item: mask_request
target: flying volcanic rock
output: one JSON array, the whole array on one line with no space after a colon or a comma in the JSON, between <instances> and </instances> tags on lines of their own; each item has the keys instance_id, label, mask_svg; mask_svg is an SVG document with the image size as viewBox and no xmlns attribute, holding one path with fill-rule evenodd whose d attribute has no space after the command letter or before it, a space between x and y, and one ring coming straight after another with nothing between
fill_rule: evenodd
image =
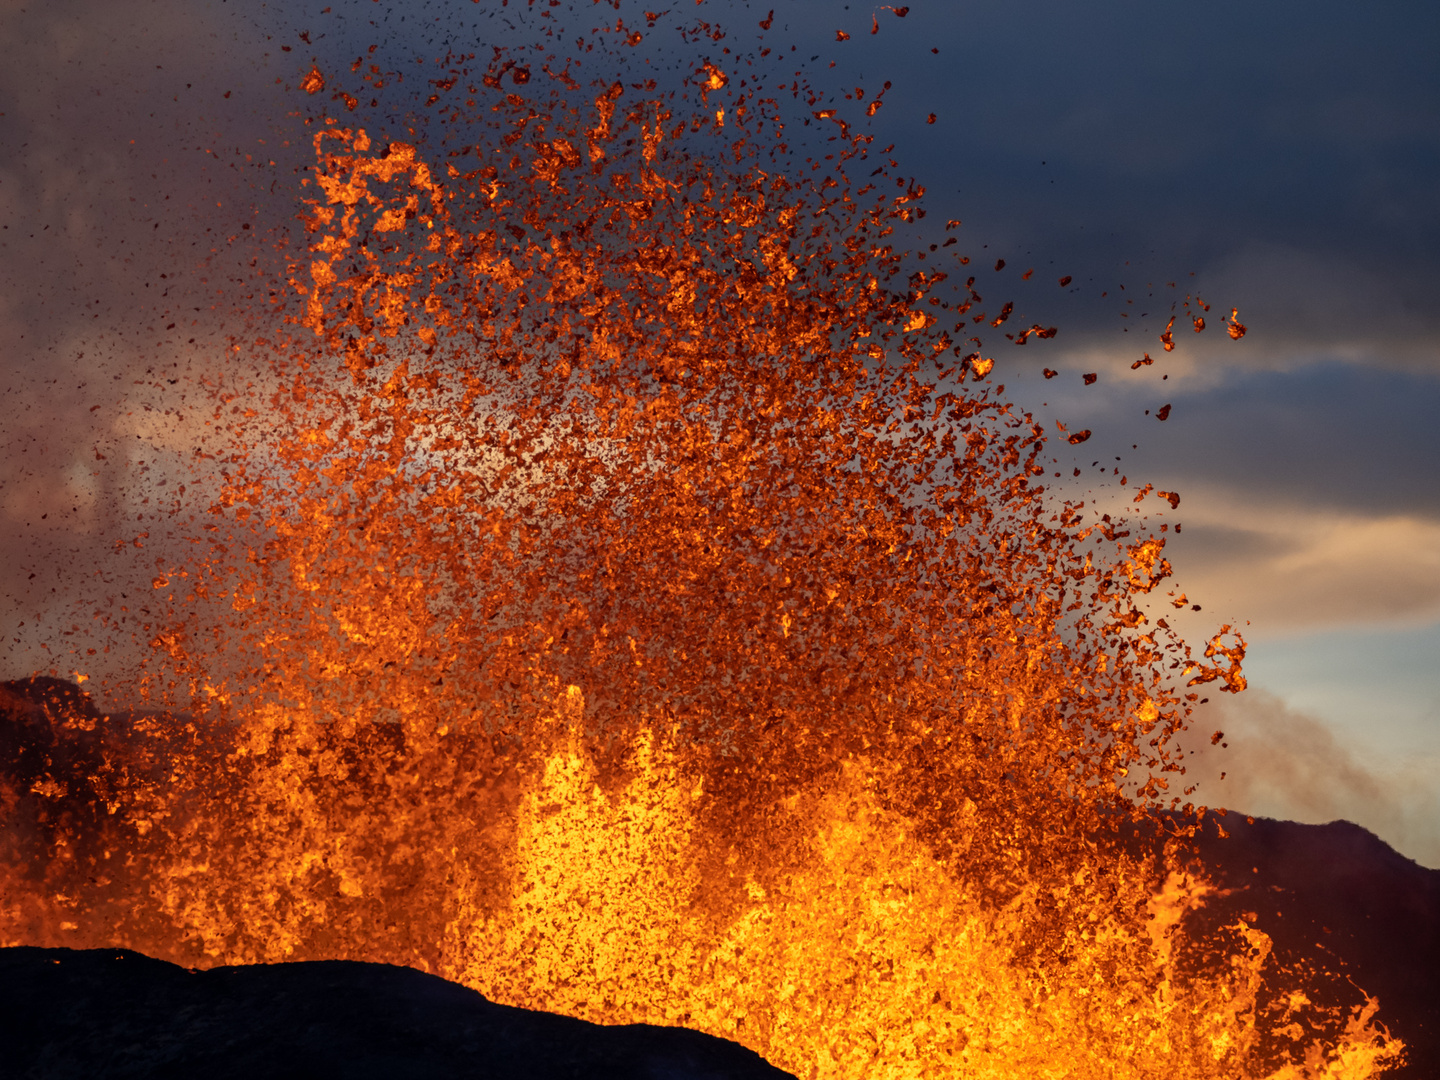
<instances>
[{"instance_id":1,"label":"flying volcanic rock","mask_svg":"<svg viewBox=\"0 0 1440 1080\"><path fill-rule=\"evenodd\" d=\"M76 950L18 947L0 950L0 1073L9 1078L247 1078L326 1078L562 1080L774 1080L790 1076L736 1043L688 1030L647 1025L601 1026L568 1017L503 1006L457 984L407 968L345 960L228 967L195 972L127 950Z\"/></svg>"}]
</instances>

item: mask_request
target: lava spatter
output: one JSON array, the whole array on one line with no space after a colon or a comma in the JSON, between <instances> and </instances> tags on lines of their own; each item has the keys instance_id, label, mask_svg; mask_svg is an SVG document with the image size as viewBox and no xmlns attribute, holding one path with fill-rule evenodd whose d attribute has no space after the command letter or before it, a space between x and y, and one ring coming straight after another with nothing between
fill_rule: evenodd
<instances>
[{"instance_id":1,"label":"lava spatter","mask_svg":"<svg viewBox=\"0 0 1440 1080\"><path fill-rule=\"evenodd\" d=\"M342 106L305 117L316 161L299 209L304 234L280 247L256 334L234 344L269 374L247 391L268 427L231 457L213 513L226 544L168 575L175 613L156 641L156 709L122 729L70 701L33 722L90 750L6 796L56 856L37 866L20 831L7 832L6 941L123 944L192 964L339 957L406 963L460 980L501 1001L612 1022L683 1023L739 1040L799 1076L1358 1077L1377 1075L1398 1053L1367 1001L1294 994L1265 937L1243 922L1203 941L1181 940L1207 889L1172 865L1196 817L1177 745L1202 682L1239 691L1244 644L1226 628L1197 656L1142 608L1170 572L1161 535L1056 498L1040 484L1046 433L985 380L994 369L944 282L898 245L924 218L923 186L889 174L865 129L884 91L825 116L813 87L754 52L722 53L714 24L685 25L684 41L716 45L675 88L615 75L646 34L621 22L584 40L583 66L513 54L445 58L402 138L353 117L364 75L312 71L301 85L312 103Z\"/></svg>"}]
</instances>

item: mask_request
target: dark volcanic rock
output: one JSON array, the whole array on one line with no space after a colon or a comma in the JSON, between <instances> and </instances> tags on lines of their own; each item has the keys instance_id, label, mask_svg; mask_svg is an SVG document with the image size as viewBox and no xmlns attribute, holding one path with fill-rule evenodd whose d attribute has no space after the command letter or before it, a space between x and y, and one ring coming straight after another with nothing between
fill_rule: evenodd
<instances>
[{"instance_id":1,"label":"dark volcanic rock","mask_svg":"<svg viewBox=\"0 0 1440 1080\"><path fill-rule=\"evenodd\" d=\"M1272 937L1280 958L1314 957L1339 978L1363 989L1380 1003L1378 1019L1407 1044L1407 1065L1388 1074L1398 1080L1432 1080L1440 1075L1440 871L1419 866L1361 827L1342 820L1315 826L1263 818L1250 819L1232 812L1219 822L1210 817L1191 849L1205 874L1220 890L1202 908L1200 921L1214 927L1242 918Z\"/></svg>"},{"instance_id":2,"label":"dark volcanic rock","mask_svg":"<svg viewBox=\"0 0 1440 1080\"><path fill-rule=\"evenodd\" d=\"M547 1080L779 1080L789 1076L738 1044L688 1030L641 1025L603 1027L572 1018L502 1006L465 987L406 968L346 961L227 967L195 972L124 950L19 949L0 949L0 1076L7 1078L129 1078L343 1078Z\"/></svg>"}]
</instances>

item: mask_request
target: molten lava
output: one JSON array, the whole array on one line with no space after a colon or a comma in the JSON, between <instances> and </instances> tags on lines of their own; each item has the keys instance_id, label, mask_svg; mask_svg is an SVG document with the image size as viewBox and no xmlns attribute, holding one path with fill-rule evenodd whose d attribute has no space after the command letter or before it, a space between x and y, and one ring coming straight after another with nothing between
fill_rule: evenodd
<instances>
[{"instance_id":1,"label":"molten lava","mask_svg":"<svg viewBox=\"0 0 1440 1080\"><path fill-rule=\"evenodd\" d=\"M1192 687L1243 688L1243 652L1228 627L1195 657L1144 600L1169 574L1163 535L1050 494L1040 426L983 379L994 369L939 258L920 262L896 245L924 217L922 190L861 133L877 105L794 111L817 97L797 76L768 98L779 68L717 44L673 95L653 81L580 80L580 66L497 51L494 58L445 57L405 137L383 137L350 118L363 78L315 69L302 87L339 114L306 118L316 157L299 242L283 247L236 359L258 374L224 397L258 416L225 466L206 555L155 581L170 613L148 676L154 712L98 719L74 699L28 715L67 756L10 782L0 937L6 944L123 944L183 964L341 957L415 965L502 1001L601 1021L674 1023L737 1039L798 1076L1373 1077L1400 1053L1374 1006L1312 985L1320 976L1271 959L1269 939L1242 921L1201 942L1186 936L1187 914L1205 902L1206 884L1184 874L1183 839L1203 809L1184 787L1177 741L1198 693ZM586 73L641 33L620 23L588 41Z\"/></svg>"}]
</instances>

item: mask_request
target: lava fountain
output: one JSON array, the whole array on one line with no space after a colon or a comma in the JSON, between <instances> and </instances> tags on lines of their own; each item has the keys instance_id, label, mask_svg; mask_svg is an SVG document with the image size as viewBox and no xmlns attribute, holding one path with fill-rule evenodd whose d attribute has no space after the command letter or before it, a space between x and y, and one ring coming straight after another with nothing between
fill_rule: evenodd
<instances>
[{"instance_id":1,"label":"lava fountain","mask_svg":"<svg viewBox=\"0 0 1440 1080\"><path fill-rule=\"evenodd\" d=\"M411 965L473 986L495 1000L604 1022L682 1024L738 1040L800 1076L1358 1078L1378 1075L1401 1056L1363 993L1348 999L1311 966L1277 963L1266 936L1243 921L1199 938L1186 929L1208 886L1185 871L1184 842L1200 819L1176 747L1202 683L1242 690L1243 642L1226 627L1196 656L1144 604L1169 574L1163 532L1046 491L1047 434L994 388L977 327L999 328L1012 314L901 242L925 215L923 193L864 132L884 93L856 87L845 117L761 48L728 50L719 27L699 21L681 32L711 52L671 86L614 77L645 33L620 21L582 38L569 62L551 50L443 57L394 138L356 120L396 77L368 59L304 78L314 167L303 188L302 230L256 261L250 332L231 347L255 377L216 390L214 421L230 418L238 444L206 477L217 493L192 559L160 568L146 712L102 717L58 683L26 714L38 752L8 774L0 936L6 944L124 945L193 966L341 957Z\"/></svg>"}]
</instances>

